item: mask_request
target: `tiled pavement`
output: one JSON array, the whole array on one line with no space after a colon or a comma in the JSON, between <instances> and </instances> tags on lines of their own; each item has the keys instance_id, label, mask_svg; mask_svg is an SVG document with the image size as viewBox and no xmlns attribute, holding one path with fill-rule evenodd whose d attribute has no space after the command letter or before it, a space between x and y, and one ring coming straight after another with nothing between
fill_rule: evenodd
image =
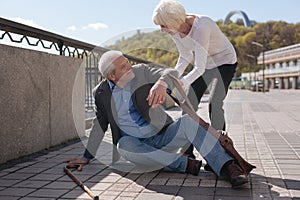
<instances>
[{"instance_id":1,"label":"tiled pavement","mask_svg":"<svg viewBox=\"0 0 300 200\"><path fill-rule=\"evenodd\" d=\"M230 91L225 104L227 125L228 132L233 139L237 150L258 168L251 173L249 184L240 189L231 189L230 185L222 179L218 179L214 174L202 170L198 176L158 171L143 174L122 172L110 168L96 160L85 166L82 172L73 171L75 175L96 194L102 199L108 200L112 199L127 200L131 199L152 200L157 199L166 200L171 199L175 200L212 199L284 199L300 199L300 91L291 90L279 91L273 90L267 93L258 93L239 90L241 91ZM63 159L82 156L84 148L81 141L48 151L11 163L0 165L0 200L7 200L14 199L31 200L70 199L91 199L63 173ZM207 101L204 100L200 105L199 114L207 120ZM171 111L173 116L177 116L181 113L176 110Z\"/></svg>"}]
</instances>

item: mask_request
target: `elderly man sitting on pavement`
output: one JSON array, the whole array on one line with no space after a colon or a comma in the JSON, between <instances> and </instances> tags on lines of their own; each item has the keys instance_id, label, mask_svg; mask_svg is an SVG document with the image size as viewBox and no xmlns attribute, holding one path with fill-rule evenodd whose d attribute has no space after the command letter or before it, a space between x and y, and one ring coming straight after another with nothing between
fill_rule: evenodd
<instances>
[{"instance_id":1,"label":"elderly man sitting on pavement","mask_svg":"<svg viewBox=\"0 0 300 200\"><path fill-rule=\"evenodd\" d=\"M152 68L145 64L139 64L132 66L124 55L118 51L108 51L102 55L98 66L101 73L106 79L101 82L95 89L95 99L97 122L91 132L85 152L83 157L72 160L71 163L89 163L90 159L94 158L96 152L109 125L112 132L113 143L116 148L113 155L114 162L119 159L121 155L124 159L133 163L139 166L143 166L147 169L158 169L166 167L175 172L198 175L201 165L201 161L184 156L177 152L181 148L193 144L196 149L211 167L218 176L223 175L227 177L229 182L235 187L242 185L248 182L248 178L241 168L229 154L224 149L218 140L196 122L188 115L184 115L174 121L165 111L161 104L166 100L166 88L173 88L173 84L168 74L178 77L177 71L172 69L166 69Z\"/></svg>"}]
</instances>

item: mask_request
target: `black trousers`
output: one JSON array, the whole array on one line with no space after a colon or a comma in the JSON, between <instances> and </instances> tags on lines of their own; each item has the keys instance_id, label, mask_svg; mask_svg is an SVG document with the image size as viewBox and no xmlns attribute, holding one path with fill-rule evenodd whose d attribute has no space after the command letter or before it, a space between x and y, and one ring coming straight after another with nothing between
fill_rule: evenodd
<instances>
[{"instance_id":1,"label":"black trousers","mask_svg":"<svg viewBox=\"0 0 300 200\"><path fill-rule=\"evenodd\" d=\"M225 64L218 67L210 70L206 70L204 74L193 82L188 93L189 98L195 111L197 110L201 99L208 87L211 82L216 79L215 85L211 92L212 92L211 97L209 104L209 115L211 122L211 126L218 130L225 130L226 128L224 112L223 106L223 102L227 94L229 86L236 71L237 63L233 64ZM188 154L192 154L193 150L193 146L192 145L184 152Z\"/></svg>"}]
</instances>

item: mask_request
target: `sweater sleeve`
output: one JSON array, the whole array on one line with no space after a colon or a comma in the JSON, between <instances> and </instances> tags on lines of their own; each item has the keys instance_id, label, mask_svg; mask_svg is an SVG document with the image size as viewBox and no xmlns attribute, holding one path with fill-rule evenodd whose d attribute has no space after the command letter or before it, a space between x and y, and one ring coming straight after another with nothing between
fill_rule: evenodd
<instances>
[{"instance_id":1,"label":"sweater sleeve","mask_svg":"<svg viewBox=\"0 0 300 200\"><path fill-rule=\"evenodd\" d=\"M189 64L193 59L193 54L191 50L192 49L188 49L183 46L180 41L177 41L174 37L173 40L175 43L179 53L179 57L176 64L175 68L178 72L179 77L182 76L185 70Z\"/></svg>"},{"instance_id":2,"label":"sweater sleeve","mask_svg":"<svg viewBox=\"0 0 300 200\"><path fill-rule=\"evenodd\" d=\"M194 66L192 71L182 78L184 82L188 83L189 84L193 83L196 79L203 75L203 72L204 74L207 63L208 56L208 52L210 41L210 29L208 24L205 24L205 28L203 27L195 27L195 30L193 35L191 35L191 36L194 41Z\"/></svg>"}]
</instances>

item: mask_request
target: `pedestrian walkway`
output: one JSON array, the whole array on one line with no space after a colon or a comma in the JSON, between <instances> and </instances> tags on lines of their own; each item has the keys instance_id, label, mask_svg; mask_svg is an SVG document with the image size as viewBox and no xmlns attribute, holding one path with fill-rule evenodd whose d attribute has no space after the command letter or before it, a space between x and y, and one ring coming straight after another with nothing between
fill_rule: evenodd
<instances>
[{"instance_id":1,"label":"pedestrian walkway","mask_svg":"<svg viewBox=\"0 0 300 200\"><path fill-rule=\"evenodd\" d=\"M239 189L232 189L229 183L216 177L213 173L207 172L202 168L198 176L160 171L145 173L131 173L115 170L95 160L90 164L85 166L82 172L73 172L88 187L103 200L115 199L120 200L152 200L156 199L165 200L196 200L214 199L218 200L269 199L300 199L300 90L272 90L266 93L260 93L243 90L230 90L224 106L226 111L227 129L235 144L236 149L251 163L257 166L257 169L253 170L250 176L250 183ZM20 199L24 200L79 199L91 199L62 171L65 165L62 161L68 158L81 156L84 150L83 142L78 142L33 155L27 158L0 166L0 200L7 200ZM200 105L198 112L204 119L208 119L207 111L208 103L205 98ZM169 111L175 117L180 116L180 111L176 108Z\"/></svg>"}]
</instances>

